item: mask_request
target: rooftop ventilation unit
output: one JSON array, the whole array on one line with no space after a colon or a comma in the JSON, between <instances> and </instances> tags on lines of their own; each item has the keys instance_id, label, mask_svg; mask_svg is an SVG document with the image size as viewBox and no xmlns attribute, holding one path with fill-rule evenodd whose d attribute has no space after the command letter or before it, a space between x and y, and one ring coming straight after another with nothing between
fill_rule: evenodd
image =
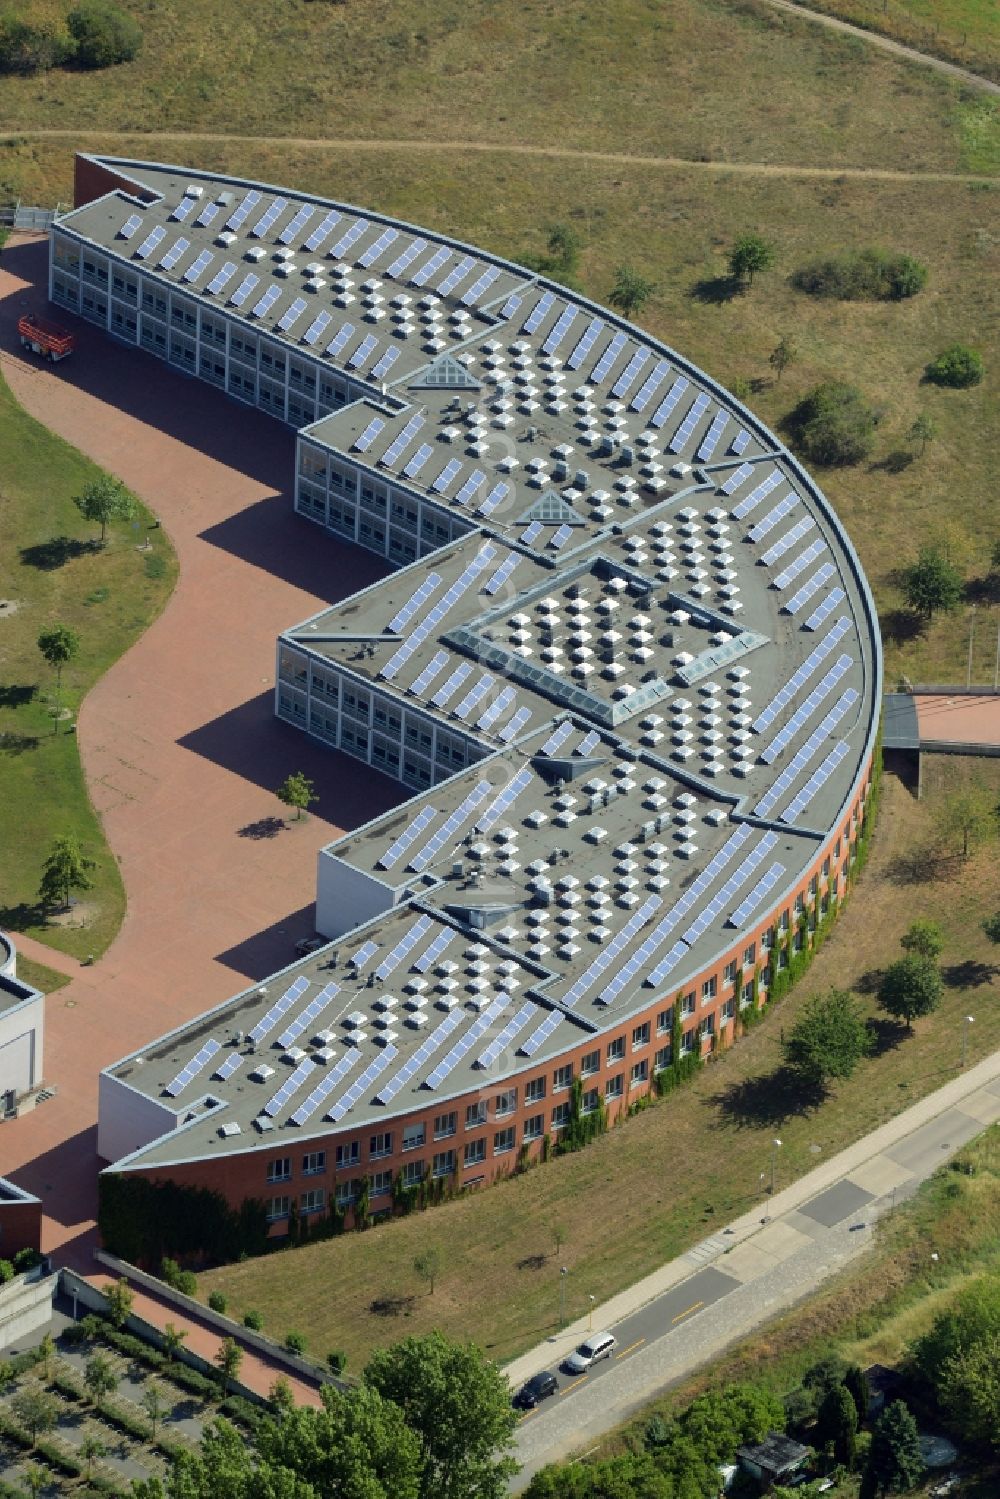
<instances>
[{"instance_id":1,"label":"rooftop ventilation unit","mask_svg":"<svg viewBox=\"0 0 1000 1499\"><path fill-rule=\"evenodd\" d=\"M267 254L267 249L263 246L253 246L247 250L245 258L256 263L263 259Z\"/></svg>"}]
</instances>

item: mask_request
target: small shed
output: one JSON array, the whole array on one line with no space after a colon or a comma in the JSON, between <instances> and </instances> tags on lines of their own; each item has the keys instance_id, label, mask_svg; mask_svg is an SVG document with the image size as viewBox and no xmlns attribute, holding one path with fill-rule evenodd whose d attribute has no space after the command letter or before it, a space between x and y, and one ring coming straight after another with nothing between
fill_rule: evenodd
<instances>
[{"instance_id":1,"label":"small shed","mask_svg":"<svg viewBox=\"0 0 1000 1499\"><path fill-rule=\"evenodd\" d=\"M740 1446L736 1455L742 1467L766 1488L775 1483L784 1483L804 1466L811 1455L811 1449L780 1432L771 1432L758 1444Z\"/></svg>"}]
</instances>

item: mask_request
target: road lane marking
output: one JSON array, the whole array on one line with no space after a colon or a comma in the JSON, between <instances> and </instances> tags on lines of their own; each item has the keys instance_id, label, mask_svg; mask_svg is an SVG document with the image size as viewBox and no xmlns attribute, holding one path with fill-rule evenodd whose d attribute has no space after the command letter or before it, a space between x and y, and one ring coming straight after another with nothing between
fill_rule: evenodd
<instances>
[{"instance_id":1,"label":"road lane marking","mask_svg":"<svg viewBox=\"0 0 1000 1499\"><path fill-rule=\"evenodd\" d=\"M616 1356L616 1360L620 1360L639 1347L646 1341L645 1336L636 1341Z\"/></svg>"},{"instance_id":2,"label":"road lane marking","mask_svg":"<svg viewBox=\"0 0 1000 1499\"><path fill-rule=\"evenodd\" d=\"M679 1314L672 1319L671 1326L682 1320L704 1306L704 1301L699 1301L694 1303L684 1311Z\"/></svg>"},{"instance_id":3,"label":"road lane marking","mask_svg":"<svg viewBox=\"0 0 1000 1499\"><path fill-rule=\"evenodd\" d=\"M569 1393L583 1383L589 1378L589 1374L584 1374L569 1385L559 1391L560 1398Z\"/></svg>"}]
</instances>

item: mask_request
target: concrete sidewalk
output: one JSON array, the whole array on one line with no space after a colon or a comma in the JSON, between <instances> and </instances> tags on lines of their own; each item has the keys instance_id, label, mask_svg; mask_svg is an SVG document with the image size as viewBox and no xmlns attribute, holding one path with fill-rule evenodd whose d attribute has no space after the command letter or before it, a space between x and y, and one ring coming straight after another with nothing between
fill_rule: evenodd
<instances>
[{"instance_id":1,"label":"concrete sidewalk","mask_svg":"<svg viewBox=\"0 0 1000 1499\"><path fill-rule=\"evenodd\" d=\"M828 1160L691 1249L593 1310L593 1329L615 1327L705 1266L726 1255L725 1270L746 1281L751 1264L762 1274L780 1260L776 1223L825 1190L852 1177L857 1184L862 1178L875 1197L903 1186L913 1174L884 1158L885 1154L921 1127L962 1103L964 1111L984 1126L1000 1118L1000 1095L984 1094L984 1090L1000 1078L1000 1056L1000 1051L959 1075L875 1131ZM588 1319L585 1315L505 1367L515 1387L541 1368L556 1366L587 1333ZM739 1261L732 1258L734 1249L745 1244L749 1247Z\"/></svg>"}]
</instances>

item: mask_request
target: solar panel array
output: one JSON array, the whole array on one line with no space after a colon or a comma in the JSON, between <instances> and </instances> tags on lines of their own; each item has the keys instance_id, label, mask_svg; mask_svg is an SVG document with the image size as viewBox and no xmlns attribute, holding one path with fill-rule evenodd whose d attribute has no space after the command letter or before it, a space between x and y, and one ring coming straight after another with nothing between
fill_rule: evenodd
<instances>
[{"instance_id":1,"label":"solar panel array","mask_svg":"<svg viewBox=\"0 0 1000 1499\"><path fill-rule=\"evenodd\" d=\"M236 208L227 221L226 227L233 231L238 231L256 206L261 200L262 195L258 190L253 189L248 192L240 205Z\"/></svg>"},{"instance_id":2,"label":"solar panel array","mask_svg":"<svg viewBox=\"0 0 1000 1499\"><path fill-rule=\"evenodd\" d=\"M353 324L346 322L339 329L325 351L326 355L332 358L339 356L356 330Z\"/></svg>"},{"instance_id":3,"label":"solar panel array","mask_svg":"<svg viewBox=\"0 0 1000 1499\"><path fill-rule=\"evenodd\" d=\"M170 219L179 222L186 222L193 211L198 200L193 197L185 196L169 215Z\"/></svg>"},{"instance_id":4,"label":"solar panel array","mask_svg":"<svg viewBox=\"0 0 1000 1499\"><path fill-rule=\"evenodd\" d=\"M527 334L533 334L540 325L551 308L555 300L555 293L546 290L539 299L526 319L522 327L522 331Z\"/></svg>"},{"instance_id":5,"label":"solar panel array","mask_svg":"<svg viewBox=\"0 0 1000 1499\"><path fill-rule=\"evenodd\" d=\"M339 259L359 240L369 227L369 220L362 218L352 223L333 247L327 252L329 259Z\"/></svg>"},{"instance_id":6,"label":"solar panel array","mask_svg":"<svg viewBox=\"0 0 1000 1499\"><path fill-rule=\"evenodd\" d=\"M371 370L370 375L373 380L379 381L383 379L394 365L400 356L400 350L395 347L390 347L383 354Z\"/></svg>"},{"instance_id":7,"label":"solar panel array","mask_svg":"<svg viewBox=\"0 0 1000 1499\"><path fill-rule=\"evenodd\" d=\"M779 815L783 822L794 823L798 817L848 753L849 747L845 741L837 741L832 745L828 755L812 774L790 803Z\"/></svg>"},{"instance_id":8,"label":"solar panel array","mask_svg":"<svg viewBox=\"0 0 1000 1499\"><path fill-rule=\"evenodd\" d=\"M193 283L203 273L214 257L212 251L202 250L189 268L184 272L183 280L188 283Z\"/></svg>"},{"instance_id":9,"label":"solar panel array","mask_svg":"<svg viewBox=\"0 0 1000 1499\"><path fill-rule=\"evenodd\" d=\"M579 313L579 309L569 304L563 311L545 340L543 346L543 353L552 354L564 340Z\"/></svg>"},{"instance_id":10,"label":"solar panel array","mask_svg":"<svg viewBox=\"0 0 1000 1499\"><path fill-rule=\"evenodd\" d=\"M314 346L332 321L332 315L327 309L322 309L312 321L303 336L303 340L307 345Z\"/></svg>"},{"instance_id":11,"label":"solar panel array","mask_svg":"<svg viewBox=\"0 0 1000 1499\"><path fill-rule=\"evenodd\" d=\"M451 814L442 826L408 863L408 868L417 873L422 872L454 835L467 819L481 804L493 789L490 782L481 780Z\"/></svg>"},{"instance_id":12,"label":"solar panel array","mask_svg":"<svg viewBox=\"0 0 1000 1499\"><path fill-rule=\"evenodd\" d=\"M421 1068L424 1064L444 1043L467 1017L461 1009L455 1009L446 1016L422 1042L418 1048L407 1059L399 1071L386 1081L380 1088L376 1096L376 1102L386 1106Z\"/></svg>"},{"instance_id":13,"label":"solar panel array","mask_svg":"<svg viewBox=\"0 0 1000 1499\"><path fill-rule=\"evenodd\" d=\"M394 633L400 632L442 582L441 575L433 571L426 576L417 589L407 600L389 622L387 628Z\"/></svg>"},{"instance_id":14,"label":"solar panel array","mask_svg":"<svg viewBox=\"0 0 1000 1499\"><path fill-rule=\"evenodd\" d=\"M678 453L683 450L693 433L698 423L710 405L710 397L702 391L696 398L670 442L669 447L671 452Z\"/></svg>"},{"instance_id":15,"label":"solar panel array","mask_svg":"<svg viewBox=\"0 0 1000 1499\"><path fill-rule=\"evenodd\" d=\"M590 382L596 384L601 382L609 372L627 342L627 335L620 331L615 333L588 376Z\"/></svg>"},{"instance_id":16,"label":"solar panel array","mask_svg":"<svg viewBox=\"0 0 1000 1499\"><path fill-rule=\"evenodd\" d=\"M783 609L791 615L796 614L830 579L836 575L836 566L832 563L825 563L809 578L803 583L793 596L784 603Z\"/></svg>"},{"instance_id":17,"label":"solar panel array","mask_svg":"<svg viewBox=\"0 0 1000 1499\"><path fill-rule=\"evenodd\" d=\"M478 492L486 482L486 474L481 470L477 468L466 479L455 496L456 504L466 505Z\"/></svg>"},{"instance_id":18,"label":"solar panel array","mask_svg":"<svg viewBox=\"0 0 1000 1499\"><path fill-rule=\"evenodd\" d=\"M555 550L560 550L573 535L572 527L567 524L563 524L556 531L550 539L549 546Z\"/></svg>"},{"instance_id":19,"label":"solar panel array","mask_svg":"<svg viewBox=\"0 0 1000 1499\"><path fill-rule=\"evenodd\" d=\"M312 1090L300 1106L291 1116L290 1122L298 1126L304 1125L320 1105L360 1059L360 1052L355 1048L349 1048Z\"/></svg>"},{"instance_id":20,"label":"solar panel array","mask_svg":"<svg viewBox=\"0 0 1000 1499\"><path fill-rule=\"evenodd\" d=\"M513 317L519 308L523 300L523 295L515 293L509 296L498 316L504 320L508 320Z\"/></svg>"},{"instance_id":21,"label":"solar panel array","mask_svg":"<svg viewBox=\"0 0 1000 1499\"><path fill-rule=\"evenodd\" d=\"M207 291L211 294L217 294L224 289L237 271L237 262L227 261L216 273L207 287Z\"/></svg>"},{"instance_id":22,"label":"solar panel array","mask_svg":"<svg viewBox=\"0 0 1000 1499\"><path fill-rule=\"evenodd\" d=\"M726 411L720 410L716 414L697 451L697 458L702 461L708 461L713 455L730 417Z\"/></svg>"},{"instance_id":23,"label":"solar panel array","mask_svg":"<svg viewBox=\"0 0 1000 1499\"><path fill-rule=\"evenodd\" d=\"M452 254L451 250L444 247L439 247L417 272L411 277L411 284L418 287L424 286L433 274L443 266Z\"/></svg>"},{"instance_id":24,"label":"solar panel array","mask_svg":"<svg viewBox=\"0 0 1000 1499\"><path fill-rule=\"evenodd\" d=\"M475 1020L470 1028L459 1039L426 1079L426 1086L432 1090L437 1089L464 1057L488 1030L510 1001L510 994L503 993L489 1005L487 1009Z\"/></svg>"},{"instance_id":25,"label":"solar panel array","mask_svg":"<svg viewBox=\"0 0 1000 1499\"><path fill-rule=\"evenodd\" d=\"M682 934L682 940L689 948L706 931L740 888L751 876L778 842L778 835L769 830L748 852L734 871L698 914L695 919Z\"/></svg>"},{"instance_id":26,"label":"solar panel array","mask_svg":"<svg viewBox=\"0 0 1000 1499\"><path fill-rule=\"evenodd\" d=\"M287 200L282 197L277 197L268 207L263 214L253 226L250 232L257 238L263 237L270 229L287 206Z\"/></svg>"},{"instance_id":27,"label":"solar panel array","mask_svg":"<svg viewBox=\"0 0 1000 1499\"><path fill-rule=\"evenodd\" d=\"M300 975L285 992L270 1008L249 1034L250 1041L256 1045L267 1036L282 1017L309 987L309 979Z\"/></svg>"},{"instance_id":28,"label":"solar panel array","mask_svg":"<svg viewBox=\"0 0 1000 1499\"><path fill-rule=\"evenodd\" d=\"M819 643L768 704L752 725L753 732L760 733L767 729L782 710L812 677L817 669L839 642L852 629L852 622L848 617L842 616L827 635Z\"/></svg>"},{"instance_id":29,"label":"solar panel array","mask_svg":"<svg viewBox=\"0 0 1000 1499\"><path fill-rule=\"evenodd\" d=\"M388 849L376 862L378 866L387 871L393 868L406 851L438 814L438 810L432 806L425 806Z\"/></svg>"},{"instance_id":30,"label":"solar panel array","mask_svg":"<svg viewBox=\"0 0 1000 1499\"><path fill-rule=\"evenodd\" d=\"M423 914L395 944L376 969L376 978L383 982L395 971L414 948L434 925L433 918Z\"/></svg>"},{"instance_id":31,"label":"solar panel array","mask_svg":"<svg viewBox=\"0 0 1000 1499\"><path fill-rule=\"evenodd\" d=\"M435 693L431 700L433 706L443 708L450 700L473 670L471 664L463 661L452 671Z\"/></svg>"},{"instance_id":32,"label":"solar panel array","mask_svg":"<svg viewBox=\"0 0 1000 1499\"><path fill-rule=\"evenodd\" d=\"M554 756L574 730L572 721L566 720L556 726L540 749L539 753L546 756Z\"/></svg>"},{"instance_id":33,"label":"solar panel array","mask_svg":"<svg viewBox=\"0 0 1000 1499\"><path fill-rule=\"evenodd\" d=\"M499 732L499 739L505 743L510 743L527 725L531 717L531 709L522 706Z\"/></svg>"},{"instance_id":34,"label":"solar panel array","mask_svg":"<svg viewBox=\"0 0 1000 1499\"><path fill-rule=\"evenodd\" d=\"M630 402L630 409L637 412L641 412L645 409L655 392L670 372L670 363L665 360L659 360L653 370L646 378Z\"/></svg>"},{"instance_id":35,"label":"solar panel array","mask_svg":"<svg viewBox=\"0 0 1000 1499\"><path fill-rule=\"evenodd\" d=\"M584 333L566 361L567 367L574 370L578 369L589 353L605 325L601 318L593 318Z\"/></svg>"},{"instance_id":36,"label":"solar panel array","mask_svg":"<svg viewBox=\"0 0 1000 1499\"><path fill-rule=\"evenodd\" d=\"M321 247L339 221L341 216L336 210L330 210L319 224L306 239L304 247L309 252L314 253Z\"/></svg>"},{"instance_id":37,"label":"solar panel array","mask_svg":"<svg viewBox=\"0 0 1000 1499\"><path fill-rule=\"evenodd\" d=\"M133 213L126 220L119 231L119 236L126 240L131 239L142 223L142 218L140 214Z\"/></svg>"},{"instance_id":38,"label":"solar panel array","mask_svg":"<svg viewBox=\"0 0 1000 1499\"><path fill-rule=\"evenodd\" d=\"M753 465L745 461L734 470L720 487L722 493L728 496L734 493L736 489L740 487L753 472Z\"/></svg>"},{"instance_id":39,"label":"solar panel array","mask_svg":"<svg viewBox=\"0 0 1000 1499\"><path fill-rule=\"evenodd\" d=\"M278 243L287 246L299 234L316 211L315 207L310 204L302 204L293 217L278 236Z\"/></svg>"},{"instance_id":40,"label":"solar panel array","mask_svg":"<svg viewBox=\"0 0 1000 1499\"><path fill-rule=\"evenodd\" d=\"M616 380L612 388L612 395L617 398L623 397L635 382L650 357L650 349L642 347L634 352L623 370Z\"/></svg>"},{"instance_id":41,"label":"solar panel array","mask_svg":"<svg viewBox=\"0 0 1000 1499\"><path fill-rule=\"evenodd\" d=\"M369 1063L364 1072L351 1086L343 1096L328 1112L325 1118L337 1124L382 1073L395 1060L399 1050L393 1045L389 1044Z\"/></svg>"},{"instance_id":42,"label":"solar panel array","mask_svg":"<svg viewBox=\"0 0 1000 1499\"><path fill-rule=\"evenodd\" d=\"M258 284L260 279L256 274L248 273L244 277L240 284L230 298L230 304L241 308Z\"/></svg>"},{"instance_id":43,"label":"solar panel array","mask_svg":"<svg viewBox=\"0 0 1000 1499\"><path fill-rule=\"evenodd\" d=\"M763 901L773 887L785 872L784 865L775 862L765 873L740 905L727 919L727 924L738 928L743 926L750 915Z\"/></svg>"},{"instance_id":44,"label":"solar panel array","mask_svg":"<svg viewBox=\"0 0 1000 1499\"><path fill-rule=\"evenodd\" d=\"M491 729L493 724L507 712L516 703L516 691L512 688L508 687L503 689L499 695L478 720L476 726L480 730L487 732Z\"/></svg>"},{"instance_id":45,"label":"solar panel array","mask_svg":"<svg viewBox=\"0 0 1000 1499\"><path fill-rule=\"evenodd\" d=\"M799 576L805 569L812 562L826 550L826 544L821 538L813 541L803 552L798 555L779 573L773 579L773 586L780 590L785 588Z\"/></svg>"},{"instance_id":46,"label":"solar panel array","mask_svg":"<svg viewBox=\"0 0 1000 1499\"><path fill-rule=\"evenodd\" d=\"M756 543L763 539L798 503L798 497L793 491L789 491L778 502L762 519L753 526L748 534L751 542Z\"/></svg>"},{"instance_id":47,"label":"solar panel array","mask_svg":"<svg viewBox=\"0 0 1000 1499\"><path fill-rule=\"evenodd\" d=\"M576 747L573 753L579 756L585 757L591 754L601 741L600 732L591 730L586 735Z\"/></svg>"},{"instance_id":48,"label":"solar panel array","mask_svg":"<svg viewBox=\"0 0 1000 1499\"><path fill-rule=\"evenodd\" d=\"M305 310L307 305L306 299L302 297L296 297L280 318L277 325L278 331L288 332Z\"/></svg>"},{"instance_id":49,"label":"solar panel array","mask_svg":"<svg viewBox=\"0 0 1000 1499\"><path fill-rule=\"evenodd\" d=\"M443 928L424 951L414 962L412 966L415 971L420 974L427 972L455 939L457 934L453 929Z\"/></svg>"},{"instance_id":50,"label":"solar panel array","mask_svg":"<svg viewBox=\"0 0 1000 1499\"><path fill-rule=\"evenodd\" d=\"M488 673L482 675L477 682L467 693L453 711L460 720L467 720L471 714L479 705L488 694L494 685L495 678Z\"/></svg>"},{"instance_id":51,"label":"solar panel array","mask_svg":"<svg viewBox=\"0 0 1000 1499\"><path fill-rule=\"evenodd\" d=\"M434 492L444 493L461 470L461 461L453 458L449 460L434 480L431 487Z\"/></svg>"},{"instance_id":52,"label":"solar panel array","mask_svg":"<svg viewBox=\"0 0 1000 1499\"><path fill-rule=\"evenodd\" d=\"M546 1018L521 1045L518 1049L523 1056L532 1056L546 1041L565 1018L561 1011L555 1010L548 1014Z\"/></svg>"},{"instance_id":53,"label":"solar panel array","mask_svg":"<svg viewBox=\"0 0 1000 1499\"><path fill-rule=\"evenodd\" d=\"M385 421L380 417L375 417L370 420L364 429L357 437L352 445L353 450L362 453L366 453L385 426Z\"/></svg>"},{"instance_id":54,"label":"solar panel array","mask_svg":"<svg viewBox=\"0 0 1000 1499\"><path fill-rule=\"evenodd\" d=\"M789 550L811 530L815 528L816 523L814 518L810 515L805 515L789 531L770 546L761 556L761 560L765 565L770 566Z\"/></svg>"},{"instance_id":55,"label":"solar panel array","mask_svg":"<svg viewBox=\"0 0 1000 1499\"><path fill-rule=\"evenodd\" d=\"M404 450L423 426L425 421L423 413L417 413L410 417L406 424L396 436L380 460L381 464L386 467L394 467Z\"/></svg>"},{"instance_id":56,"label":"solar panel array","mask_svg":"<svg viewBox=\"0 0 1000 1499\"><path fill-rule=\"evenodd\" d=\"M659 896L650 896L631 917L568 990L562 1002L567 1009L572 1008L588 991L600 976L663 904Z\"/></svg>"},{"instance_id":57,"label":"solar panel array","mask_svg":"<svg viewBox=\"0 0 1000 1499\"><path fill-rule=\"evenodd\" d=\"M408 690L412 694L419 697L426 689L443 668L449 659L448 652L439 649L421 671Z\"/></svg>"},{"instance_id":58,"label":"solar panel array","mask_svg":"<svg viewBox=\"0 0 1000 1499\"><path fill-rule=\"evenodd\" d=\"M208 1039L196 1054L166 1086L165 1091L170 1097L176 1097L187 1085L207 1064L214 1055L220 1050L221 1044L213 1039Z\"/></svg>"},{"instance_id":59,"label":"solar panel array","mask_svg":"<svg viewBox=\"0 0 1000 1499\"><path fill-rule=\"evenodd\" d=\"M149 257L166 236L166 228L158 225L150 231L135 252L137 258L145 260Z\"/></svg>"},{"instance_id":60,"label":"solar panel array","mask_svg":"<svg viewBox=\"0 0 1000 1499\"><path fill-rule=\"evenodd\" d=\"M532 1018L539 1013L536 1004L527 1000L512 1019L505 1025L503 1029L476 1058L475 1065L481 1068L487 1068L491 1066Z\"/></svg>"},{"instance_id":61,"label":"solar panel array","mask_svg":"<svg viewBox=\"0 0 1000 1499\"><path fill-rule=\"evenodd\" d=\"M841 603L846 596L844 589L838 586L832 590L821 602L819 606L810 614L804 622L804 628L813 631L817 629Z\"/></svg>"},{"instance_id":62,"label":"solar panel array","mask_svg":"<svg viewBox=\"0 0 1000 1499\"><path fill-rule=\"evenodd\" d=\"M278 1038L278 1044L284 1048L289 1048L332 1002L340 991L340 986L331 980L310 1002L306 1007L286 1028Z\"/></svg>"},{"instance_id":63,"label":"solar panel array","mask_svg":"<svg viewBox=\"0 0 1000 1499\"><path fill-rule=\"evenodd\" d=\"M689 380L684 377L677 377L666 396L660 403L650 419L651 425L658 429L662 427L689 387Z\"/></svg>"},{"instance_id":64,"label":"solar panel array","mask_svg":"<svg viewBox=\"0 0 1000 1499\"><path fill-rule=\"evenodd\" d=\"M788 722L762 752L760 758L766 764L772 763L794 739L807 721L850 668L853 658L843 653L826 673Z\"/></svg>"},{"instance_id":65,"label":"solar panel array","mask_svg":"<svg viewBox=\"0 0 1000 1499\"><path fill-rule=\"evenodd\" d=\"M359 949L347 959L348 965L353 966L356 972L360 973L378 950L378 943L370 939L365 941Z\"/></svg>"},{"instance_id":66,"label":"solar panel array","mask_svg":"<svg viewBox=\"0 0 1000 1499\"><path fill-rule=\"evenodd\" d=\"M378 344L377 338L369 333L348 360L348 368L357 369L371 356Z\"/></svg>"},{"instance_id":67,"label":"solar panel array","mask_svg":"<svg viewBox=\"0 0 1000 1499\"><path fill-rule=\"evenodd\" d=\"M498 591L512 574L521 559L517 554L511 553L505 560L494 572L483 586L483 592L493 595Z\"/></svg>"},{"instance_id":68,"label":"solar panel array","mask_svg":"<svg viewBox=\"0 0 1000 1499\"><path fill-rule=\"evenodd\" d=\"M303 1085L319 1065L309 1056L301 1060L290 1075L264 1105L262 1112L271 1118L275 1117L289 1100Z\"/></svg>"},{"instance_id":69,"label":"solar panel array","mask_svg":"<svg viewBox=\"0 0 1000 1499\"><path fill-rule=\"evenodd\" d=\"M793 757L787 766L754 809L757 816L766 817L788 789L796 778L853 704L857 701L859 694L855 689L850 688L845 691Z\"/></svg>"},{"instance_id":70,"label":"solar panel array","mask_svg":"<svg viewBox=\"0 0 1000 1499\"><path fill-rule=\"evenodd\" d=\"M476 824L476 830L481 833L486 833L504 816L517 798L533 782L533 771L523 767L503 789L478 820Z\"/></svg>"},{"instance_id":71,"label":"solar panel array","mask_svg":"<svg viewBox=\"0 0 1000 1499\"><path fill-rule=\"evenodd\" d=\"M465 255L448 273L438 285L437 290L440 296L449 296L474 267L476 262L473 257Z\"/></svg>"},{"instance_id":72,"label":"solar panel array","mask_svg":"<svg viewBox=\"0 0 1000 1499\"><path fill-rule=\"evenodd\" d=\"M397 258L388 266L386 274L396 280L422 252L427 246L427 241L422 238L417 238L410 242Z\"/></svg>"},{"instance_id":73,"label":"solar panel array","mask_svg":"<svg viewBox=\"0 0 1000 1499\"><path fill-rule=\"evenodd\" d=\"M532 522L522 534L520 538L521 543L529 546L533 544L541 534L543 529L543 523L537 520Z\"/></svg>"},{"instance_id":74,"label":"solar panel array","mask_svg":"<svg viewBox=\"0 0 1000 1499\"><path fill-rule=\"evenodd\" d=\"M242 1066L246 1059L242 1053L233 1051L215 1070L212 1075L222 1081L227 1081Z\"/></svg>"},{"instance_id":75,"label":"solar panel array","mask_svg":"<svg viewBox=\"0 0 1000 1499\"><path fill-rule=\"evenodd\" d=\"M662 944L666 934L661 931L662 922L645 939L637 950L633 953L607 986L598 996L598 1002L605 1005L611 1004L626 987L628 987ZM661 964L661 969L667 961L666 957Z\"/></svg>"},{"instance_id":76,"label":"solar panel array","mask_svg":"<svg viewBox=\"0 0 1000 1499\"><path fill-rule=\"evenodd\" d=\"M485 269L474 283L467 290L460 299L463 306L474 306L501 275L499 268L491 266Z\"/></svg>"},{"instance_id":77,"label":"solar panel array","mask_svg":"<svg viewBox=\"0 0 1000 1499\"><path fill-rule=\"evenodd\" d=\"M731 835L705 868L660 921L653 935L661 942L669 936L719 875L750 835L749 827L741 824ZM646 985L654 986L661 982L667 971L661 963L644 980Z\"/></svg>"},{"instance_id":78,"label":"solar panel array","mask_svg":"<svg viewBox=\"0 0 1000 1499\"><path fill-rule=\"evenodd\" d=\"M380 670L379 675L386 680L392 680L423 642L441 622L451 608L490 564L496 555L496 546L487 542L479 550L444 596L412 631L406 640Z\"/></svg>"},{"instance_id":79,"label":"solar panel array","mask_svg":"<svg viewBox=\"0 0 1000 1499\"><path fill-rule=\"evenodd\" d=\"M432 444L423 443L411 457L404 469L404 475L409 478L413 478L417 476L433 452Z\"/></svg>"},{"instance_id":80,"label":"solar panel array","mask_svg":"<svg viewBox=\"0 0 1000 1499\"><path fill-rule=\"evenodd\" d=\"M779 483L783 482L783 476L779 468L773 468L754 488L749 494L734 507L732 513L735 518L741 520L762 502L764 498L776 488Z\"/></svg>"},{"instance_id":81,"label":"solar panel array","mask_svg":"<svg viewBox=\"0 0 1000 1499\"><path fill-rule=\"evenodd\" d=\"M280 285L272 284L266 288L260 299L256 302L251 310L253 316L261 318L268 312L281 295L283 289Z\"/></svg>"},{"instance_id":82,"label":"solar panel array","mask_svg":"<svg viewBox=\"0 0 1000 1499\"><path fill-rule=\"evenodd\" d=\"M388 249L399 238L399 231L394 228L386 228L376 240L357 260L358 266L364 269L369 269Z\"/></svg>"},{"instance_id":83,"label":"solar panel array","mask_svg":"<svg viewBox=\"0 0 1000 1499\"><path fill-rule=\"evenodd\" d=\"M738 456L742 454L748 446L751 439L751 435L746 429L741 429L731 444L731 451L734 455Z\"/></svg>"}]
</instances>

